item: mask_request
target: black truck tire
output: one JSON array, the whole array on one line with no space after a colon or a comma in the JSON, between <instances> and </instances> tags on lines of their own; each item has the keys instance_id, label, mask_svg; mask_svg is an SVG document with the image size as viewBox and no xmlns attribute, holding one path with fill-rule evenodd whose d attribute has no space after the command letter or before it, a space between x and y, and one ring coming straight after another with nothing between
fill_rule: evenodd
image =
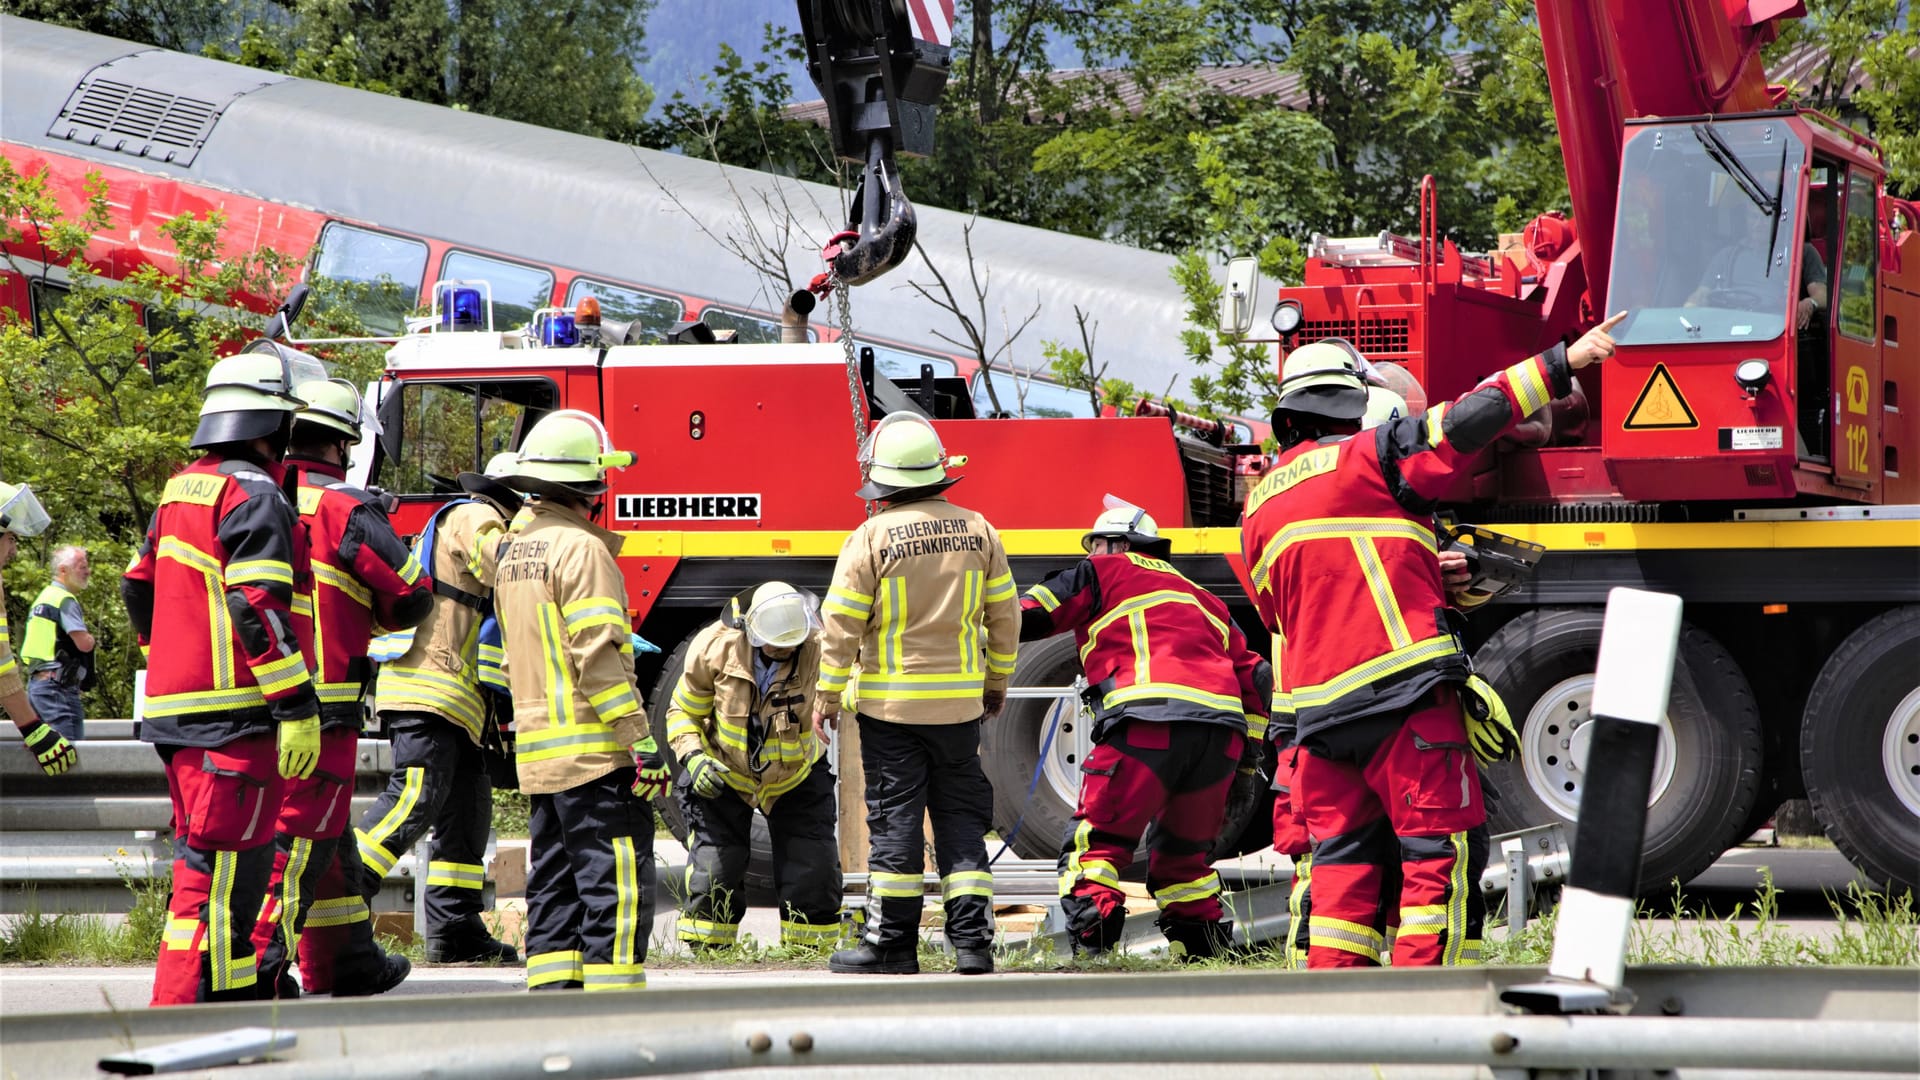
<instances>
[{"instance_id":1,"label":"black truck tire","mask_svg":"<svg viewBox=\"0 0 1920 1080\"><path fill-rule=\"evenodd\" d=\"M1709 633L1683 624L1672 686L1668 717L1647 816L1640 882L1642 896L1669 893L1672 881L1689 882L1738 841L1759 793L1763 759L1760 717L1751 689L1731 655ZM1475 655L1476 670L1499 691L1520 734L1521 752L1517 760L1497 763L1487 771L1498 800L1490 800L1490 826L1495 835L1576 817L1582 773L1575 750L1577 730L1589 719L1587 708L1604 615L1598 607L1530 611L1503 626Z\"/></svg>"},{"instance_id":2,"label":"black truck tire","mask_svg":"<svg viewBox=\"0 0 1920 1080\"><path fill-rule=\"evenodd\" d=\"M1055 858L1072 823L1078 789L1064 790L1063 771L1080 765L1071 751L1075 726L1092 721L1081 713L1080 702L1030 698L1009 698L1001 714L982 726L982 765L994 791L993 826L1002 841L1010 840L1012 856L1028 859ZM1082 672L1073 636L1064 634L1022 644L1010 688L1071 685ZM1063 710L1053 733L1053 754L1057 768L1034 778L1054 709Z\"/></svg>"},{"instance_id":3,"label":"black truck tire","mask_svg":"<svg viewBox=\"0 0 1920 1080\"><path fill-rule=\"evenodd\" d=\"M677 779L680 769L667 737L667 715L673 692L684 669L686 653L692 639L691 634L668 655L648 702L648 717L651 730ZM751 851L747 875L747 904L755 906L776 904L770 834L764 817L756 812L752 822ZM683 844L687 842L688 827L673 792L654 800L654 808L677 840ZM665 880L661 881L663 901L678 902L683 889L682 882Z\"/></svg>"},{"instance_id":4,"label":"black truck tire","mask_svg":"<svg viewBox=\"0 0 1920 1080\"><path fill-rule=\"evenodd\" d=\"M1814 814L1833 843L1853 864L1879 884L1920 891L1920 606L1906 606L1882 613L1855 630L1825 662L1809 695L1801 733L1801 764Z\"/></svg>"}]
</instances>

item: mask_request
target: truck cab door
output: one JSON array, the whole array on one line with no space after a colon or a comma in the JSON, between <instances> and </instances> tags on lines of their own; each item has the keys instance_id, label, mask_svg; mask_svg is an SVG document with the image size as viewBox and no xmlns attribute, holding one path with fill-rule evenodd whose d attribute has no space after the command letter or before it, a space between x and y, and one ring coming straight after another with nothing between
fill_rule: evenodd
<instances>
[{"instance_id":1,"label":"truck cab door","mask_svg":"<svg viewBox=\"0 0 1920 1080\"><path fill-rule=\"evenodd\" d=\"M1880 313L1882 306L1879 269L1878 199L1879 175L1856 167L1846 172L1838 257L1830 277L1830 307L1833 321L1830 407L1831 461L1835 485L1869 489L1879 482L1882 431L1876 419L1882 408L1879 391L1883 381Z\"/></svg>"}]
</instances>

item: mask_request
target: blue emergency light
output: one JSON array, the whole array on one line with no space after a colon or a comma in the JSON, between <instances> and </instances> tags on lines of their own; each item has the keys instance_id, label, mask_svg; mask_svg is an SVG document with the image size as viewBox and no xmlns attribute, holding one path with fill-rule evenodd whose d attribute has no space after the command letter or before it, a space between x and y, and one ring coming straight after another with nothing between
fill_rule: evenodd
<instances>
[{"instance_id":1,"label":"blue emergency light","mask_svg":"<svg viewBox=\"0 0 1920 1080\"><path fill-rule=\"evenodd\" d=\"M578 345L580 339L574 314L568 311L541 312L536 318L536 336L541 345L553 347L570 347Z\"/></svg>"},{"instance_id":2,"label":"blue emergency light","mask_svg":"<svg viewBox=\"0 0 1920 1080\"><path fill-rule=\"evenodd\" d=\"M482 294L478 288L448 285L441 288L440 324L443 329L483 328L486 321Z\"/></svg>"}]
</instances>

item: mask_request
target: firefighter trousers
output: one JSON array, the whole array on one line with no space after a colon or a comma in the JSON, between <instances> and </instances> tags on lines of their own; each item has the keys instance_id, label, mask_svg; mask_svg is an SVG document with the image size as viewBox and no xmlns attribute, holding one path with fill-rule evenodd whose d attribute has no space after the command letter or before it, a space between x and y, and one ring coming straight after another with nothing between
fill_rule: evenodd
<instances>
[{"instance_id":1,"label":"firefighter trousers","mask_svg":"<svg viewBox=\"0 0 1920 1080\"><path fill-rule=\"evenodd\" d=\"M1223 725L1124 719L1113 723L1082 765L1083 779L1073 827L1065 839L1059 859L1059 889L1069 930L1089 949L1104 950L1116 943L1127 912L1119 878L1132 861L1134 851L1151 827L1147 883L1166 924L1184 923L1210 926L1222 921L1221 884L1207 857L1224 819L1227 797L1242 751L1245 736Z\"/></svg>"},{"instance_id":2,"label":"firefighter trousers","mask_svg":"<svg viewBox=\"0 0 1920 1080\"><path fill-rule=\"evenodd\" d=\"M777 798L765 815L772 844L775 891L781 906L781 940L784 945L828 947L838 942L843 879L838 855L834 775L823 760L813 766L803 781ZM676 785L676 798L688 827L688 858L678 930L679 940L696 945L732 945L737 939L740 918L745 909L746 872L750 858L754 809L731 789L710 800L692 792L689 775L683 771Z\"/></svg>"},{"instance_id":3,"label":"firefighter trousers","mask_svg":"<svg viewBox=\"0 0 1920 1080\"><path fill-rule=\"evenodd\" d=\"M174 824L174 854L168 916L157 961L151 1003L156 1006L256 999L258 975L252 935L272 871L274 822L282 798L274 733L249 735L212 748L156 745L166 767Z\"/></svg>"},{"instance_id":4,"label":"firefighter trousers","mask_svg":"<svg viewBox=\"0 0 1920 1080\"><path fill-rule=\"evenodd\" d=\"M393 711L381 714L390 734L395 769L384 792L360 822L356 835L359 858L367 872L360 884L361 899L370 901L396 862L432 826L433 840L426 872L426 933L430 938L465 924L477 924L483 905L485 847L491 825L491 783L482 751L463 728L435 714Z\"/></svg>"},{"instance_id":5,"label":"firefighter trousers","mask_svg":"<svg viewBox=\"0 0 1920 1080\"><path fill-rule=\"evenodd\" d=\"M993 793L979 760L980 720L956 724L900 724L862 715L858 717L870 839L866 942L882 949L916 944L923 899L924 853L922 816L930 816L945 912L945 932L955 949L986 948L993 944L992 881L984 837L991 826Z\"/></svg>"},{"instance_id":6,"label":"firefighter trousers","mask_svg":"<svg viewBox=\"0 0 1920 1080\"><path fill-rule=\"evenodd\" d=\"M301 935L323 877L337 878L337 851L349 814L358 738L357 730L347 727L323 730L319 761L309 779L285 781L275 829L275 850L266 901L251 936L259 959L261 998L275 997L279 978L291 956L298 956ZM311 987L311 980L303 978L303 986Z\"/></svg>"},{"instance_id":7,"label":"firefighter trousers","mask_svg":"<svg viewBox=\"0 0 1920 1080\"><path fill-rule=\"evenodd\" d=\"M630 793L636 771L630 766L561 792L531 795L526 945L529 990L583 987L587 990L645 989L644 967L655 907L655 872L652 860L654 821L651 805Z\"/></svg>"},{"instance_id":8,"label":"firefighter trousers","mask_svg":"<svg viewBox=\"0 0 1920 1080\"><path fill-rule=\"evenodd\" d=\"M1468 743L1461 706L1453 687L1444 685L1404 712L1357 720L1307 738L1295 761L1294 797L1300 800L1313 845L1308 967L1377 966L1386 953L1396 967L1453 965L1478 959L1478 877L1487 855L1485 815L1476 764ZM1387 953L1387 932L1397 922L1397 935ZM1397 920L1392 910L1397 883Z\"/></svg>"}]
</instances>

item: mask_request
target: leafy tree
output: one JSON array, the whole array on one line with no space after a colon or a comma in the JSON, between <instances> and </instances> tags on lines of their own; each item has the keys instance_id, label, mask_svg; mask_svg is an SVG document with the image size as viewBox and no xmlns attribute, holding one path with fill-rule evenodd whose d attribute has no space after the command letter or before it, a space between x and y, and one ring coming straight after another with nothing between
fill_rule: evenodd
<instances>
[{"instance_id":1,"label":"leafy tree","mask_svg":"<svg viewBox=\"0 0 1920 1080\"><path fill-rule=\"evenodd\" d=\"M1890 192L1907 197L1920 196L1920 29L1911 24L1908 0L1807 0L1808 16L1785 23L1779 38L1764 51L1769 62L1814 43L1826 47L1826 62L1807 78L1788 87L1796 102L1827 112L1869 132L1887 152ZM1857 66L1862 78L1852 77Z\"/></svg>"},{"instance_id":2,"label":"leafy tree","mask_svg":"<svg viewBox=\"0 0 1920 1080\"><path fill-rule=\"evenodd\" d=\"M9 418L0 432L0 477L30 483L53 518L54 526L5 568L11 625L23 625L26 605L49 578L47 558L60 543L80 543L90 548L97 571L81 599L97 638L102 678L88 705L93 715L130 716L132 676L140 661L119 595L117 570L130 562L168 476L193 455L187 444L196 423L205 376L214 359L261 325L252 309L285 292L296 265L269 250L245 250L225 241L223 214L181 215L159 227L180 263L177 277L146 264L119 280L105 276L87 254L89 241L112 222L106 184L96 173L88 177L80 206L64 209L45 172L24 175L0 157L0 229L10 250L26 244L34 255L7 254L0 274L27 279L40 297L38 326L17 312L0 309L0 414ZM357 347L332 353L337 373L359 380L378 370L378 351ZM315 325L353 333L351 309L329 308L324 301L309 305ZM64 285L46 272L49 265L65 266Z\"/></svg>"},{"instance_id":3,"label":"leafy tree","mask_svg":"<svg viewBox=\"0 0 1920 1080\"><path fill-rule=\"evenodd\" d=\"M764 24L759 58L750 63L733 47L722 42L718 62L698 80L698 93L677 90L662 106L662 118L644 127L638 138L644 144L732 165L833 184L839 177L828 132L816 125L784 115L783 109L795 96L786 66L805 59L805 44L797 34L772 24Z\"/></svg>"}]
</instances>

